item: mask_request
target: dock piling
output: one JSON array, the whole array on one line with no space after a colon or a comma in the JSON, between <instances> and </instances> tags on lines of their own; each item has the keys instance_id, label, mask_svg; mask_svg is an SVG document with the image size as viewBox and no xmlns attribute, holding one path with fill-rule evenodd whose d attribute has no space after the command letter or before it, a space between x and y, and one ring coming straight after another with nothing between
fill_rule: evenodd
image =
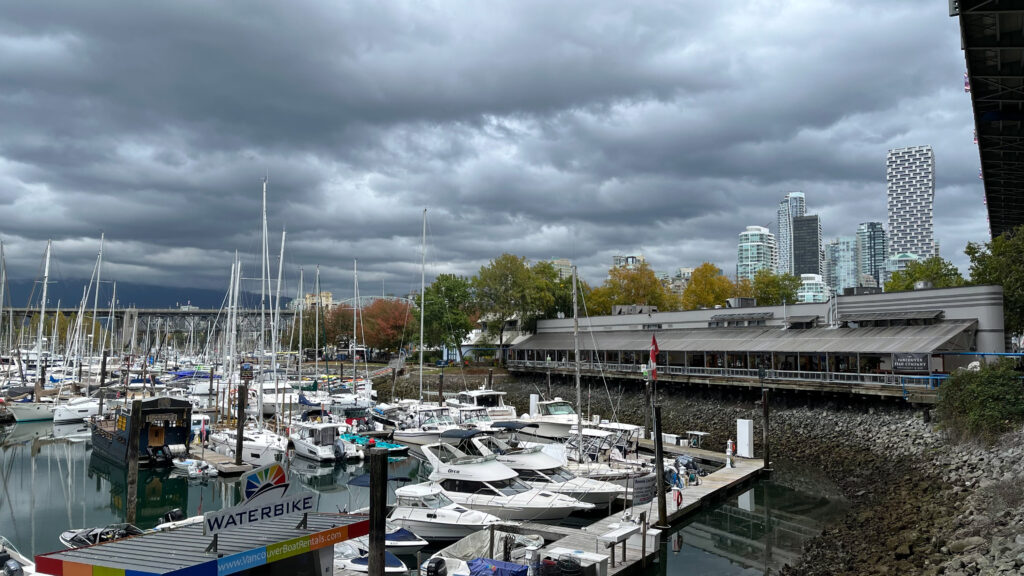
<instances>
[{"instance_id":1,"label":"dock piling","mask_svg":"<svg viewBox=\"0 0 1024 576\"><path fill-rule=\"evenodd\" d=\"M243 437L245 418L245 411L247 396L247 383L243 380L238 387L237 402L236 433L235 464L239 466L242 464L243 441Z\"/></svg>"},{"instance_id":2,"label":"dock piling","mask_svg":"<svg viewBox=\"0 0 1024 576\"><path fill-rule=\"evenodd\" d=\"M368 547L369 548L368 569L369 576L385 576L385 540L386 524L385 520L387 503L387 450L382 448L371 448L369 452L370 484L371 488L370 499L370 523Z\"/></svg>"},{"instance_id":3,"label":"dock piling","mask_svg":"<svg viewBox=\"0 0 1024 576\"><path fill-rule=\"evenodd\" d=\"M131 404L131 411L127 452L127 462L128 468L127 472L126 509L126 522L130 524L136 524L137 503L140 437L142 425L142 400L133 400Z\"/></svg>"},{"instance_id":4,"label":"dock piling","mask_svg":"<svg viewBox=\"0 0 1024 576\"><path fill-rule=\"evenodd\" d=\"M668 520L664 475L663 448L663 441L661 415L661 406L657 404L654 408L654 439L655 447L656 483L658 499L658 527L663 529L669 527Z\"/></svg>"}]
</instances>

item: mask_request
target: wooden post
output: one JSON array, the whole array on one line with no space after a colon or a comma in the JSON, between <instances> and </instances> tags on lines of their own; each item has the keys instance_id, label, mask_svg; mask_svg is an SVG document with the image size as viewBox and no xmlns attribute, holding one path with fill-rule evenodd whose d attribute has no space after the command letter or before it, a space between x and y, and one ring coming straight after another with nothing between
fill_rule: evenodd
<instances>
[{"instance_id":1,"label":"wooden post","mask_svg":"<svg viewBox=\"0 0 1024 576\"><path fill-rule=\"evenodd\" d=\"M489 550L488 558L494 559L494 527L493 523L488 525L489 537L489 546L488 550Z\"/></svg>"},{"instance_id":2,"label":"wooden post","mask_svg":"<svg viewBox=\"0 0 1024 576\"><path fill-rule=\"evenodd\" d=\"M657 404L654 408L654 438L655 448L656 482L658 501L659 527L666 528L669 526L667 519L667 509L664 476L663 447L663 439L661 421L661 406Z\"/></svg>"},{"instance_id":3,"label":"wooden post","mask_svg":"<svg viewBox=\"0 0 1024 576\"><path fill-rule=\"evenodd\" d=\"M126 494L127 510L126 522L130 524L136 524L137 503L140 436L143 421L141 400L132 400L131 409L127 450L127 490ZM104 351L104 361L107 355Z\"/></svg>"},{"instance_id":4,"label":"wooden post","mask_svg":"<svg viewBox=\"0 0 1024 576\"><path fill-rule=\"evenodd\" d=\"M235 465L242 465L243 437L245 418L245 408L247 397L247 382L243 380L239 385L237 396L236 442L235 453Z\"/></svg>"},{"instance_id":5,"label":"wooden post","mask_svg":"<svg viewBox=\"0 0 1024 576\"><path fill-rule=\"evenodd\" d=\"M552 397L551 382L551 371L549 367L546 374L547 382L547 395L546 400L551 400L553 396Z\"/></svg>"},{"instance_id":6,"label":"wooden post","mask_svg":"<svg viewBox=\"0 0 1024 576\"><path fill-rule=\"evenodd\" d=\"M387 492L387 450L382 448L373 448L369 450L370 478L370 523L368 545L369 550L368 567L369 576L385 576L385 544L386 522Z\"/></svg>"},{"instance_id":7,"label":"wooden post","mask_svg":"<svg viewBox=\"0 0 1024 576\"><path fill-rule=\"evenodd\" d=\"M438 384L438 405L443 407L444 403L443 391L444 383L444 368L442 367L439 377Z\"/></svg>"},{"instance_id":8,"label":"wooden post","mask_svg":"<svg viewBox=\"0 0 1024 576\"><path fill-rule=\"evenodd\" d=\"M764 461L764 467L766 470L770 470L770 456L769 433L769 393L768 388L764 387L762 391L763 419L763 439Z\"/></svg>"},{"instance_id":9,"label":"wooden post","mask_svg":"<svg viewBox=\"0 0 1024 576\"><path fill-rule=\"evenodd\" d=\"M489 368L488 370L487 383L487 388L489 389L493 389L493 368Z\"/></svg>"},{"instance_id":10,"label":"wooden post","mask_svg":"<svg viewBox=\"0 0 1024 576\"><path fill-rule=\"evenodd\" d=\"M104 350L102 355L101 364L101 368L99 386L101 389L105 383L106 370L108 354L108 351Z\"/></svg>"},{"instance_id":11,"label":"wooden post","mask_svg":"<svg viewBox=\"0 0 1024 576\"><path fill-rule=\"evenodd\" d=\"M645 380L644 387L644 408L643 412L644 416L644 430L646 434L650 434L653 429L651 423L651 409L652 405L651 390L651 383L649 377Z\"/></svg>"}]
</instances>

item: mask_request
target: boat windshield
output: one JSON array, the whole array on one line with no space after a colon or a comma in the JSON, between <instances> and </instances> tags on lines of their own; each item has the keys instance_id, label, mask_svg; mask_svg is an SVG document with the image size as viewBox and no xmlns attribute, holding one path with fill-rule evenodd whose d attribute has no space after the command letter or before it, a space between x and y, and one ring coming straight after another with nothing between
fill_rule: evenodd
<instances>
[{"instance_id":1,"label":"boat windshield","mask_svg":"<svg viewBox=\"0 0 1024 576\"><path fill-rule=\"evenodd\" d=\"M448 409L437 409L439 410L421 412L422 426L442 426L447 425L454 426L455 424L447 410Z\"/></svg>"},{"instance_id":2,"label":"boat windshield","mask_svg":"<svg viewBox=\"0 0 1024 576\"><path fill-rule=\"evenodd\" d=\"M574 415L576 414L571 404L567 402L556 402L545 405L545 413L549 415Z\"/></svg>"},{"instance_id":3,"label":"boat windshield","mask_svg":"<svg viewBox=\"0 0 1024 576\"><path fill-rule=\"evenodd\" d=\"M454 502L444 494L439 492L437 493L427 495L422 498L423 505L428 508L442 508L449 505L454 504Z\"/></svg>"},{"instance_id":4,"label":"boat windshield","mask_svg":"<svg viewBox=\"0 0 1024 576\"><path fill-rule=\"evenodd\" d=\"M487 408L492 407L502 407L501 396L496 394L482 394L476 396L475 403L476 405Z\"/></svg>"},{"instance_id":5,"label":"boat windshield","mask_svg":"<svg viewBox=\"0 0 1024 576\"><path fill-rule=\"evenodd\" d=\"M329 445L334 443L338 435L338 429L334 427L315 429L313 436L314 436L314 443L318 445Z\"/></svg>"},{"instance_id":6,"label":"boat windshield","mask_svg":"<svg viewBox=\"0 0 1024 576\"><path fill-rule=\"evenodd\" d=\"M503 480L486 482L487 485L504 495L511 496L529 491L531 488L516 477Z\"/></svg>"},{"instance_id":7,"label":"boat windshield","mask_svg":"<svg viewBox=\"0 0 1024 576\"><path fill-rule=\"evenodd\" d=\"M570 472L562 467L546 470L543 473L550 478L552 482L567 482L572 480L576 477Z\"/></svg>"}]
</instances>

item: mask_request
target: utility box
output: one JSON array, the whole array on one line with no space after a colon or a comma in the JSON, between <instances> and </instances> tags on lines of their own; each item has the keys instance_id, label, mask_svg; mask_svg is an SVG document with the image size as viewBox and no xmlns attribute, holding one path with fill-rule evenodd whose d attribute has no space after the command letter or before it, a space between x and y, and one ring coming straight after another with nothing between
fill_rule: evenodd
<instances>
[{"instance_id":1,"label":"utility box","mask_svg":"<svg viewBox=\"0 0 1024 576\"><path fill-rule=\"evenodd\" d=\"M753 420L745 419L737 419L737 426L736 456L744 458L754 458L753 447L754 431Z\"/></svg>"}]
</instances>

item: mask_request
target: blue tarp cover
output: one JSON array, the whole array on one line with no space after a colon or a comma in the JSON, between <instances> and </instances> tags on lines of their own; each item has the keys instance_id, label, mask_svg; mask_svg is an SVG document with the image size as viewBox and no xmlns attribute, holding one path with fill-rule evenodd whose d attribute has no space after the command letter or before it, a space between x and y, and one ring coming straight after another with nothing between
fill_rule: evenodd
<instances>
[{"instance_id":1,"label":"blue tarp cover","mask_svg":"<svg viewBox=\"0 0 1024 576\"><path fill-rule=\"evenodd\" d=\"M528 566L506 562L482 558L478 558L468 561L471 576L528 576Z\"/></svg>"}]
</instances>

